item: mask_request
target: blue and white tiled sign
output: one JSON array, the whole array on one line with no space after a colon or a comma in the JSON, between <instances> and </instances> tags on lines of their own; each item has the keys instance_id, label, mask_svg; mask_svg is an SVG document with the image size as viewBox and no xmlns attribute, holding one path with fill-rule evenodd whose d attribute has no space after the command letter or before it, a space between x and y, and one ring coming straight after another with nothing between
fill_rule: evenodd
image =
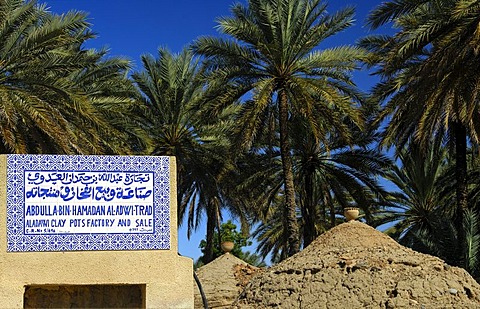
<instances>
[{"instance_id":1,"label":"blue and white tiled sign","mask_svg":"<svg viewBox=\"0 0 480 309\"><path fill-rule=\"evenodd\" d=\"M138 156L78 156L56 155L7 155L7 251L67 251L90 250L150 250L170 248L170 170L169 157Z\"/></svg>"}]
</instances>

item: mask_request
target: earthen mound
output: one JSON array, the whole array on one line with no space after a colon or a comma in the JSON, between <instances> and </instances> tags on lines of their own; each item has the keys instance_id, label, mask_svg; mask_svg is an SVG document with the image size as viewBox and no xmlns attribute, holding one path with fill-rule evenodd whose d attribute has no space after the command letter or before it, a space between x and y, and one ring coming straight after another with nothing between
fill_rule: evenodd
<instances>
[{"instance_id":1,"label":"earthen mound","mask_svg":"<svg viewBox=\"0 0 480 309\"><path fill-rule=\"evenodd\" d=\"M261 273L250 281L236 304L237 308L266 308L270 307L287 308L411 308L480 308L480 286L465 270L445 264L441 259L428 255L419 253L402 246L386 235L365 224L356 221L342 224L330 230L319 237L301 252Z\"/></svg>"},{"instance_id":2,"label":"earthen mound","mask_svg":"<svg viewBox=\"0 0 480 309\"><path fill-rule=\"evenodd\" d=\"M209 308L227 308L231 306L252 276L260 271L260 269L249 264L231 254L227 253L209 263L199 268L196 272L201 284L208 302ZM194 304L195 308L204 308L200 292L195 284L194 291Z\"/></svg>"}]
</instances>

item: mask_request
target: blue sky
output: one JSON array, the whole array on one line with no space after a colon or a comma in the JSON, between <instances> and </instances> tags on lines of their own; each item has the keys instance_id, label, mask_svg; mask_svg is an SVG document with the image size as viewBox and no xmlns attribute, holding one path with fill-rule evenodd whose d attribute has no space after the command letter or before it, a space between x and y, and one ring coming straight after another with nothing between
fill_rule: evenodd
<instances>
[{"instance_id":1,"label":"blue sky","mask_svg":"<svg viewBox=\"0 0 480 309\"><path fill-rule=\"evenodd\" d=\"M174 52L178 52L198 37L204 35L217 35L215 18L230 15L229 10L234 0L97 0L38 0L40 4L45 2L52 12L60 13L72 10L87 11L93 31L99 34L97 38L89 41L86 47L95 48L109 47L111 55L128 57L135 65L135 70L141 70L140 56L148 53L156 56L158 47L167 47ZM372 33L364 26L365 16L377 5L383 0L339 0L328 2L328 12L333 13L342 8L349 6L356 7L355 25L334 37L328 39L320 48L325 48L341 45L354 44L357 39ZM187 241L185 229L181 228L179 232L179 251L183 255L197 259L201 254L198 244L204 236L205 229L203 226ZM366 72L359 72L354 75L354 80L361 89L367 91L377 80Z\"/></svg>"}]
</instances>

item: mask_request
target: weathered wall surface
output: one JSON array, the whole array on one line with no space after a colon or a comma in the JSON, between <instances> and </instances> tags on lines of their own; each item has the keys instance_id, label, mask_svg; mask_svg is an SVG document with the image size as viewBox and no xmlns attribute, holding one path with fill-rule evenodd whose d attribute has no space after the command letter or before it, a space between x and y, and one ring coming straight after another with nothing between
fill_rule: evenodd
<instances>
[{"instance_id":1,"label":"weathered wall surface","mask_svg":"<svg viewBox=\"0 0 480 309\"><path fill-rule=\"evenodd\" d=\"M0 228L0 281L0 308L22 308L24 296L25 287L32 285L67 285L134 284L145 285L146 300L145 304L146 308L193 308L193 268L191 259L178 256L177 231L177 216L175 166L175 159L171 157L171 177L170 216L171 250L106 251L46 252L7 252L6 225L6 155L1 155L0 160Z\"/></svg>"}]
</instances>

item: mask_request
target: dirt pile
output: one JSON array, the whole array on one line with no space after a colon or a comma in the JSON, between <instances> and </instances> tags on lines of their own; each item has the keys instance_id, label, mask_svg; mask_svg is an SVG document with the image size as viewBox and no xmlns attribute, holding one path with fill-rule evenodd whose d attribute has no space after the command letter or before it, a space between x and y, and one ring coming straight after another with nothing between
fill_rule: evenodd
<instances>
[{"instance_id":1,"label":"dirt pile","mask_svg":"<svg viewBox=\"0 0 480 309\"><path fill-rule=\"evenodd\" d=\"M463 269L447 265L442 260L432 256L419 253L400 245L389 237L371 227L356 221L339 225L319 237L309 246L299 253L254 277L249 283L236 304L236 308L265 308L269 307L288 308L423 308L480 308L480 285Z\"/></svg>"},{"instance_id":2,"label":"dirt pile","mask_svg":"<svg viewBox=\"0 0 480 309\"><path fill-rule=\"evenodd\" d=\"M200 281L208 302L209 308L229 308L236 299L251 277L261 269L250 265L231 254L227 253L209 263L199 268L196 273ZM194 291L194 304L195 308L204 308L198 287L195 284Z\"/></svg>"}]
</instances>

